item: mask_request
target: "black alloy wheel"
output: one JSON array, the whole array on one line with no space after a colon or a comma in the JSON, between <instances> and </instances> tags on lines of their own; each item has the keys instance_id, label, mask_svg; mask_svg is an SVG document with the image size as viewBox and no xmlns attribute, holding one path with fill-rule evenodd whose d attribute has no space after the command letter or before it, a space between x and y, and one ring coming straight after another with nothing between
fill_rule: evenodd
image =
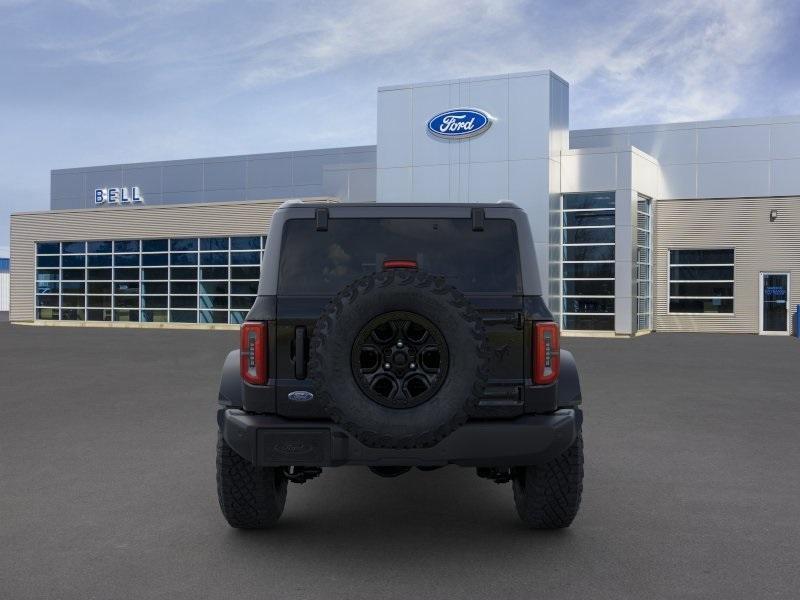
<instances>
[{"instance_id":1,"label":"black alloy wheel","mask_svg":"<svg viewBox=\"0 0 800 600\"><path fill-rule=\"evenodd\" d=\"M441 387L445 380L449 364L449 353L443 335L432 322L419 314L403 311L392 311L379 316L371 320L361 329L352 347L351 363L356 382L366 396L382 406L397 409L413 408L429 400Z\"/></svg>"}]
</instances>

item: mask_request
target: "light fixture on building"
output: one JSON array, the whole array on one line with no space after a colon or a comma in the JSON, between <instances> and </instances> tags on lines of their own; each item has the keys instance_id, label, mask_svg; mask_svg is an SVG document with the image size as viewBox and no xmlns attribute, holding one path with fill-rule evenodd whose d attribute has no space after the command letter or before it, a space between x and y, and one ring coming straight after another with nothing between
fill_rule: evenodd
<instances>
[{"instance_id":1,"label":"light fixture on building","mask_svg":"<svg viewBox=\"0 0 800 600\"><path fill-rule=\"evenodd\" d=\"M776 221L778 216L778 212L776 209L772 209L769 214L770 223Z\"/></svg>"}]
</instances>

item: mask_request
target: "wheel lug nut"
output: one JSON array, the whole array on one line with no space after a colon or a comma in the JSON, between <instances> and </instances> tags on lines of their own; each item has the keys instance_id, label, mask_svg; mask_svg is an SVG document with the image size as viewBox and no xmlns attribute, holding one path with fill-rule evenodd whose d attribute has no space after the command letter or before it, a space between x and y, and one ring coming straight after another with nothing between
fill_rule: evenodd
<instances>
[{"instance_id":1,"label":"wheel lug nut","mask_svg":"<svg viewBox=\"0 0 800 600\"><path fill-rule=\"evenodd\" d=\"M384 364L384 369L389 370L391 367L390 362L389 364L388 362Z\"/></svg>"},{"instance_id":2,"label":"wheel lug nut","mask_svg":"<svg viewBox=\"0 0 800 600\"><path fill-rule=\"evenodd\" d=\"M398 348L402 348L404 344L403 344L402 340L398 340L396 345L397 345Z\"/></svg>"},{"instance_id":3,"label":"wheel lug nut","mask_svg":"<svg viewBox=\"0 0 800 600\"><path fill-rule=\"evenodd\" d=\"M410 363L409 367L411 368L409 369L415 369L416 367L415 363L411 362L413 363Z\"/></svg>"}]
</instances>

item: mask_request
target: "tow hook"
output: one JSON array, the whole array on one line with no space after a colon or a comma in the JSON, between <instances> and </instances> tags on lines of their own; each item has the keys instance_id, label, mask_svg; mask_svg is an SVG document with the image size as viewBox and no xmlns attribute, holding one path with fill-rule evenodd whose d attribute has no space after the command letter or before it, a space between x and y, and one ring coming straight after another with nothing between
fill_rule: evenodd
<instances>
[{"instance_id":1,"label":"tow hook","mask_svg":"<svg viewBox=\"0 0 800 600\"><path fill-rule=\"evenodd\" d=\"M283 473L286 478L293 483L302 484L309 480L317 477L321 474L322 470L320 467L303 467L291 466L283 468Z\"/></svg>"}]
</instances>

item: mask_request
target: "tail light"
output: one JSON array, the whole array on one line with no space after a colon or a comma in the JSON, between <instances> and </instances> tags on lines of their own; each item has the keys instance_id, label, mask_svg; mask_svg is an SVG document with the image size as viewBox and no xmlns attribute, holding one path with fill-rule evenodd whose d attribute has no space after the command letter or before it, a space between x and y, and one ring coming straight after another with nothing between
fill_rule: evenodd
<instances>
[{"instance_id":1,"label":"tail light","mask_svg":"<svg viewBox=\"0 0 800 600\"><path fill-rule=\"evenodd\" d=\"M536 384L549 384L555 381L559 376L560 356L559 328L555 323L549 322L534 323L533 348L533 379Z\"/></svg>"},{"instance_id":2,"label":"tail light","mask_svg":"<svg viewBox=\"0 0 800 600\"><path fill-rule=\"evenodd\" d=\"M243 380L251 384L260 385L266 384L268 377L267 350L268 329L266 322L244 322L240 330L240 373Z\"/></svg>"}]
</instances>

